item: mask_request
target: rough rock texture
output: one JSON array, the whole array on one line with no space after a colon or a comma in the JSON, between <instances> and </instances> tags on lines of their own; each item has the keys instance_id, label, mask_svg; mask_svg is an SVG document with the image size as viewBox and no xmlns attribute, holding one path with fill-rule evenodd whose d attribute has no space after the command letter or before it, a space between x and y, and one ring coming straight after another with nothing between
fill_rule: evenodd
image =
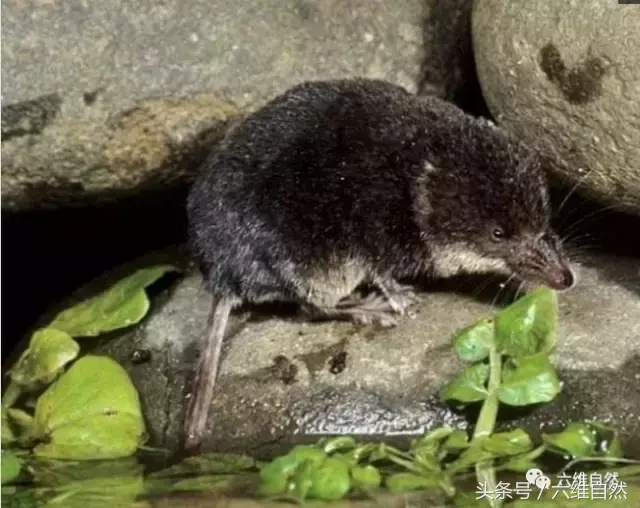
<instances>
[{"instance_id":1,"label":"rough rock texture","mask_svg":"<svg viewBox=\"0 0 640 508\"><path fill-rule=\"evenodd\" d=\"M124 196L140 190L149 190L175 184L188 177L215 142L221 138L231 120L238 114L235 107L212 94L202 94L186 98L143 99L125 111L110 113L113 104L85 104L85 112L76 116L68 110L73 108L72 103L85 103L84 94L69 93L63 98L56 94L4 106L2 112L2 206L6 209L38 209L65 204L84 204Z\"/></svg>"},{"instance_id":2,"label":"rough rock texture","mask_svg":"<svg viewBox=\"0 0 640 508\"><path fill-rule=\"evenodd\" d=\"M215 428L207 438L205 449L248 451L257 454L269 454L292 442L316 439L318 434L353 433L362 435L411 436L445 423L465 428L464 416L438 404L433 395L461 367L450 348L451 334L474 320L491 313L490 300L482 300L440 288L425 294L415 319L404 319L395 330L380 330L336 322L311 324L286 315L263 315L244 324L236 335L228 340L215 401L210 414ZM640 274L637 259L600 256L591 258L581 266L580 286L561 296L561 332L557 357L565 387L554 403L523 414L528 429L534 433L577 419L592 418L610 422L620 429L629 453L640 457L640 394L638 375L640 368ZM203 336L210 299L201 287L198 275L188 275L154 300L154 311L144 325L129 334L106 342L97 350L110 353L125 365L140 391L153 443L173 448L177 447L188 388L185 383L192 371L198 343ZM136 364L132 360L136 349L150 352L149 362Z\"/></svg>"},{"instance_id":3,"label":"rough rock texture","mask_svg":"<svg viewBox=\"0 0 640 508\"><path fill-rule=\"evenodd\" d=\"M468 40L468 24L460 21L468 18L468 0L460 0L451 12L441 0L366 1L249 0L241 4L195 0L169 0L159 4L150 0L110 3L28 2L10 0L3 2L2 87L2 206L6 209L27 209L68 204L170 183L186 177L207 148L225 129L230 120L301 80L356 75L384 78L416 91L422 82L430 92L450 96L466 78L468 57L457 59L458 27Z\"/></svg>"},{"instance_id":4,"label":"rough rock texture","mask_svg":"<svg viewBox=\"0 0 640 508\"><path fill-rule=\"evenodd\" d=\"M554 172L566 183L579 186L579 191L606 204L640 214L640 50L640 10L631 6L621 6L614 0L561 1L495 0L480 0L475 3L472 21L473 42L478 75L487 104L499 123L529 142L538 142L549 159Z\"/></svg>"}]
</instances>

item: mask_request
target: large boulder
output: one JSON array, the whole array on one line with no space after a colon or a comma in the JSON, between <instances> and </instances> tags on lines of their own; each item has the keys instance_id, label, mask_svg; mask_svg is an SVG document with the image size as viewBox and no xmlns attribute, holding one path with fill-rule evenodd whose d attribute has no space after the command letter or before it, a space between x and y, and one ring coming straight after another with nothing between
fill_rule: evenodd
<instances>
[{"instance_id":1,"label":"large boulder","mask_svg":"<svg viewBox=\"0 0 640 508\"><path fill-rule=\"evenodd\" d=\"M194 0L171 0L161 3L146 0L111 3L90 3L72 8L64 2L25 3L11 0L2 4L3 30L2 59L3 88L2 131L2 208L20 210L90 202L155 187L165 187L187 179L212 144L224 134L230 122L297 82L310 79L360 75L387 79L417 92L422 82L430 93L451 96L469 73L467 57L452 61L460 38L470 41L468 24L469 0L459 0L451 14L438 0L394 2L385 0L339 2L335 0L244 1L240 7L234 2ZM456 21L452 30L448 19Z\"/></svg>"},{"instance_id":2,"label":"large boulder","mask_svg":"<svg viewBox=\"0 0 640 508\"><path fill-rule=\"evenodd\" d=\"M640 8L624 6L613 0L558 1L500 0L479 0L475 2L472 20L473 42L478 76L488 107L500 124L530 143L539 144L560 182L577 187L580 192L603 203L640 215Z\"/></svg>"},{"instance_id":3,"label":"large boulder","mask_svg":"<svg viewBox=\"0 0 640 508\"><path fill-rule=\"evenodd\" d=\"M293 443L317 438L317 434L346 433L368 436L413 436L442 423L465 428L465 418L437 402L436 393L461 367L450 346L453 332L492 312L491 302L495 293L480 299L451 291L444 285L424 293L415 318L401 319L398 328L383 331L341 322L310 323L285 313L258 315L246 322L246 314L238 314L231 325L236 334L227 341L204 449L239 451L267 455ZM560 295L560 337L556 356L564 385L561 393L553 402L526 413L526 418L509 423L525 425L535 436L542 430L559 428L571 420L595 419L610 423L621 430L623 440L630 454L640 457L640 394L637 376L640 366L640 274L636 259L601 255L589 258L581 267L579 286ZM153 445L174 449L179 446L186 400L198 350L203 341L210 300L198 275L190 272L155 299L152 313L142 326L119 337L106 340L94 351L112 355L127 368L141 394Z\"/></svg>"}]
</instances>

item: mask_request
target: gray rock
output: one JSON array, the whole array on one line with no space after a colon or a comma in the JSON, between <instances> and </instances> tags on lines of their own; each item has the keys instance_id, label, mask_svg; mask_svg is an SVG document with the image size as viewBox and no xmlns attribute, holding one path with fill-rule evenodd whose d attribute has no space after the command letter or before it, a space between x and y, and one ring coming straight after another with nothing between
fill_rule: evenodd
<instances>
[{"instance_id":1,"label":"gray rock","mask_svg":"<svg viewBox=\"0 0 640 508\"><path fill-rule=\"evenodd\" d=\"M388 79L416 92L423 73L438 82L432 91L451 87L444 70L430 71L430 65L450 67L449 58L430 58L434 63L423 66L425 31L436 21L428 16L437 0L373 1L357 0L346 3L333 0L244 1L241 10L235 3L198 0L171 0L160 4L149 0L112 3L51 2L27 3L15 0L2 3L3 32L2 59L3 88L2 133L2 207L15 210L72 204L157 186L166 186L186 178L205 151L225 130L229 121L301 80L358 75ZM454 37L436 39L433 44L454 44ZM427 53L433 57L439 51L432 47Z\"/></svg>"},{"instance_id":2,"label":"gray rock","mask_svg":"<svg viewBox=\"0 0 640 508\"><path fill-rule=\"evenodd\" d=\"M232 326L241 330L227 341L205 449L239 451L268 455L279 451L291 443L317 439L320 434L349 433L364 436L393 436L404 439L443 424L465 428L467 424L462 415L440 405L434 397L440 387L462 367L451 350L451 334L475 320L493 313L489 303L458 292L437 290L424 293L416 319L404 318L394 330L381 330L335 322L312 324L283 313L246 321L240 313ZM554 402L526 413L512 424L524 424L535 436L542 430L566 424L568 420L595 419L610 423L619 428L629 453L640 457L640 392L637 374L640 370L640 276L637 260L602 256L589 258L580 268L580 285L561 296L561 326L557 359L565 387ZM162 296L155 299L153 312L143 325L132 332L106 342L96 351L113 355L127 368L141 393L153 445L178 448L196 350L202 338L210 300L197 275L187 275ZM131 360L134 349L151 351L149 362L135 365Z\"/></svg>"},{"instance_id":3,"label":"gray rock","mask_svg":"<svg viewBox=\"0 0 640 508\"><path fill-rule=\"evenodd\" d=\"M177 184L187 178L216 142L222 137L231 121L238 116L237 108L212 94L204 94L183 98L165 98L141 100L125 111L110 113L112 104L86 105L86 115L75 116L67 115L67 107L84 100L81 95L67 94L64 99L58 93L2 107L2 118L2 194L3 208L14 210L37 209L92 203L126 196L136 192L158 189Z\"/></svg>"},{"instance_id":4,"label":"gray rock","mask_svg":"<svg viewBox=\"0 0 640 508\"><path fill-rule=\"evenodd\" d=\"M579 193L602 202L640 215L640 50L640 11L632 6L619 6L618 2L601 0L548 2L481 0L475 3L472 21L473 42L478 75L487 104L499 123L529 142L539 144L559 180L570 185L577 185Z\"/></svg>"}]
</instances>

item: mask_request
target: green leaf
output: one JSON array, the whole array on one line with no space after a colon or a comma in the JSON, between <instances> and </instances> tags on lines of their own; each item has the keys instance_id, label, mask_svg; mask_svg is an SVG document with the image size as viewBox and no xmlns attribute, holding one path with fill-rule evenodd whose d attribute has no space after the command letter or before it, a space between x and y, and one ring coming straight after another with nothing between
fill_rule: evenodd
<instances>
[{"instance_id":1,"label":"green leaf","mask_svg":"<svg viewBox=\"0 0 640 508\"><path fill-rule=\"evenodd\" d=\"M300 464L300 460L289 454L284 456L278 457L261 468L260 476L268 476L272 474L278 474L287 477L292 475Z\"/></svg>"},{"instance_id":2,"label":"green leaf","mask_svg":"<svg viewBox=\"0 0 640 508\"><path fill-rule=\"evenodd\" d=\"M533 444L528 434L521 429L516 429L512 431L502 432L493 434L482 441L482 445L484 449L492 453L497 457L516 455L532 450Z\"/></svg>"},{"instance_id":3,"label":"green leaf","mask_svg":"<svg viewBox=\"0 0 640 508\"><path fill-rule=\"evenodd\" d=\"M510 471L522 473L525 473L531 469L539 469L539 464L531 459L517 457L506 462L503 466L504 469Z\"/></svg>"},{"instance_id":4,"label":"green leaf","mask_svg":"<svg viewBox=\"0 0 640 508\"><path fill-rule=\"evenodd\" d=\"M610 458L622 458L624 454L621 439L617 438L605 443L607 444L605 445L601 442L601 446L605 446L603 455Z\"/></svg>"},{"instance_id":5,"label":"green leaf","mask_svg":"<svg viewBox=\"0 0 640 508\"><path fill-rule=\"evenodd\" d=\"M287 455L293 457L300 463L307 461L311 462L315 464L323 462L327 456L324 450L311 445L298 445L293 448Z\"/></svg>"},{"instance_id":6,"label":"green leaf","mask_svg":"<svg viewBox=\"0 0 640 508\"><path fill-rule=\"evenodd\" d=\"M144 441L145 431L138 395L125 370L114 361L107 357L87 355L75 362L68 371L46 390L37 401L35 413L36 434L46 440L34 449L35 454L42 457L83 460L125 457L133 454Z\"/></svg>"},{"instance_id":7,"label":"green leaf","mask_svg":"<svg viewBox=\"0 0 640 508\"><path fill-rule=\"evenodd\" d=\"M503 464L502 467L507 470L525 473L530 469L539 467L535 460L544 453L545 449L544 444L530 451L514 457Z\"/></svg>"},{"instance_id":8,"label":"green leaf","mask_svg":"<svg viewBox=\"0 0 640 508\"><path fill-rule=\"evenodd\" d=\"M440 427L430 431L422 437L418 439L412 441L411 449L422 448L426 446L431 447L436 450L440 443L456 432L453 428L449 427Z\"/></svg>"},{"instance_id":9,"label":"green leaf","mask_svg":"<svg viewBox=\"0 0 640 508\"><path fill-rule=\"evenodd\" d=\"M56 494L47 504L47 506L63 506L67 508L110 508L117 506L133 508L140 505L136 504L136 499L145 492L144 478L141 474L136 476L106 476L67 483L57 486L52 492Z\"/></svg>"},{"instance_id":10,"label":"green leaf","mask_svg":"<svg viewBox=\"0 0 640 508\"><path fill-rule=\"evenodd\" d=\"M11 378L14 383L28 389L37 388L40 383L50 383L59 375L66 364L76 358L79 352L79 345L65 332L50 328L44 328L37 331L32 335L28 349L24 351L10 372Z\"/></svg>"},{"instance_id":11,"label":"green leaf","mask_svg":"<svg viewBox=\"0 0 640 508\"><path fill-rule=\"evenodd\" d=\"M339 457L344 461L350 465L355 465L366 457L371 455L371 453L377 449L377 445L373 443L368 443L366 444L357 446L356 448L352 449L345 453L333 455L334 456Z\"/></svg>"},{"instance_id":12,"label":"green leaf","mask_svg":"<svg viewBox=\"0 0 640 508\"><path fill-rule=\"evenodd\" d=\"M446 465L446 469L453 474L464 470L479 463L490 460L496 457L495 453L485 449L482 445L482 441L472 441L471 446L464 450L456 460Z\"/></svg>"},{"instance_id":13,"label":"green leaf","mask_svg":"<svg viewBox=\"0 0 640 508\"><path fill-rule=\"evenodd\" d=\"M314 479L313 476L316 469L320 467L320 463L316 463L308 461L304 461L295 471L292 479L291 488L293 494L298 500L302 501L307 498L308 493L312 487Z\"/></svg>"},{"instance_id":14,"label":"green leaf","mask_svg":"<svg viewBox=\"0 0 640 508\"><path fill-rule=\"evenodd\" d=\"M19 489L13 486L3 486L1 495L2 499L2 508L38 508L42 506L42 504L38 499L35 489L25 489L21 488Z\"/></svg>"},{"instance_id":15,"label":"green leaf","mask_svg":"<svg viewBox=\"0 0 640 508\"><path fill-rule=\"evenodd\" d=\"M528 434L519 428L512 431L497 433L480 439L474 440L469 448L464 451L457 460L450 464L449 469L452 472L460 472L474 465L498 458L511 456L520 455L531 450L533 445Z\"/></svg>"},{"instance_id":16,"label":"green leaf","mask_svg":"<svg viewBox=\"0 0 640 508\"><path fill-rule=\"evenodd\" d=\"M54 488L63 487L68 484L81 482L98 478L115 477L134 477L144 473L144 465L139 462L136 457L131 457L109 460L96 460L89 463L85 461L77 461L61 460L38 457L34 457L29 463L29 469L32 474L35 484L41 487L49 487Z\"/></svg>"},{"instance_id":17,"label":"green leaf","mask_svg":"<svg viewBox=\"0 0 640 508\"><path fill-rule=\"evenodd\" d=\"M260 481L260 485L258 491L259 495L267 496L271 496L284 494L287 490L289 479L295 472L301 461L292 455L285 455L275 459L261 468L259 475Z\"/></svg>"},{"instance_id":18,"label":"green leaf","mask_svg":"<svg viewBox=\"0 0 640 508\"><path fill-rule=\"evenodd\" d=\"M370 464L365 466L355 466L351 468L351 475L354 484L363 490L371 490L376 489L381 485L382 477L378 469Z\"/></svg>"},{"instance_id":19,"label":"green leaf","mask_svg":"<svg viewBox=\"0 0 640 508\"><path fill-rule=\"evenodd\" d=\"M342 461L329 457L321 464L312 470L311 479L313 483L309 491L310 498L328 501L340 499L346 495L350 487L350 478L348 466Z\"/></svg>"},{"instance_id":20,"label":"green leaf","mask_svg":"<svg viewBox=\"0 0 640 508\"><path fill-rule=\"evenodd\" d=\"M14 442L16 438L13 427L11 426L6 408L2 407L1 410L1 438L2 446L6 446Z\"/></svg>"},{"instance_id":21,"label":"green leaf","mask_svg":"<svg viewBox=\"0 0 640 508\"><path fill-rule=\"evenodd\" d=\"M489 366L485 364L481 363L467 367L450 383L440 391L440 396L441 400L447 400L454 399L463 402L474 402L484 400L488 393L485 385L487 381L489 372Z\"/></svg>"},{"instance_id":22,"label":"green leaf","mask_svg":"<svg viewBox=\"0 0 640 508\"><path fill-rule=\"evenodd\" d=\"M572 422L568 424L564 430L558 433L548 434L542 434L543 442L548 446L549 450L562 454L567 454L574 458L589 457L594 456L597 443L597 433L589 424Z\"/></svg>"},{"instance_id":23,"label":"green leaf","mask_svg":"<svg viewBox=\"0 0 640 508\"><path fill-rule=\"evenodd\" d=\"M597 422L589 421L589 425L597 431L599 440L597 447L598 455L601 455L605 457L618 458L623 457L624 453L622 448L622 444L618 436L618 431L610 426Z\"/></svg>"},{"instance_id":24,"label":"green leaf","mask_svg":"<svg viewBox=\"0 0 640 508\"><path fill-rule=\"evenodd\" d=\"M457 430L452 433L444 443L443 446L446 450L455 451L466 449L469 445L469 437L466 431L461 430Z\"/></svg>"},{"instance_id":25,"label":"green leaf","mask_svg":"<svg viewBox=\"0 0 640 508\"><path fill-rule=\"evenodd\" d=\"M10 421L13 423L23 431L29 431L33 429L34 423L34 417L22 410L14 408L10 408L5 411Z\"/></svg>"},{"instance_id":26,"label":"green leaf","mask_svg":"<svg viewBox=\"0 0 640 508\"><path fill-rule=\"evenodd\" d=\"M267 469L262 472L258 491L258 495L267 497L281 495L286 492L288 484L288 477L284 475L277 473L272 469Z\"/></svg>"},{"instance_id":27,"label":"green leaf","mask_svg":"<svg viewBox=\"0 0 640 508\"><path fill-rule=\"evenodd\" d=\"M505 309L497 316L495 324L497 345L500 352L514 357L531 355L541 352L549 352L555 346L558 321L558 309L556 292L546 287L541 287L518 300Z\"/></svg>"},{"instance_id":28,"label":"green leaf","mask_svg":"<svg viewBox=\"0 0 640 508\"><path fill-rule=\"evenodd\" d=\"M341 450L349 450L357 446L356 440L350 436L339 436L334 438L329 439L325 442L321 444L326 454L330 454L336 451Z\"/></svg>"},{"instance_id":29,"label":"green leaf","mask_svg":"<svg viewBox=\"0 0 640 508\"><path fill-rule=\"evenodd\" d=\"M376 461L388 459L390 454L388 448L384 442L380 442L375 448L371 451L369 458L369 462L376 462Z\"/></svg>"},{"instance_id":30,"label":"green leaf","mask_svg":"<svg viewBox=\"0 0 640 508\"><path fill-rule=\"evenodd\" d=\"M43 457L62 458L78 460L92 460L100 458L115 458L129 456L134 453L141 442L141 424L137 415L121 413L114 417L107 417L103 414L88 416L71 424L59 427L50 434L52 441L37 445L34 450L35 454Z\"/></svg>"},{"instance_id":31,"label":"green leaf","mask_svg":"<svg viewBox=\"0 0 640 508\"><path fill-rule=\"evenodd\" d=\"M438 446L436 445L435 447L427 446L415 449L415 459L414 461L421 471L430 472L436 472L440 470L440 465L437 456Z\"/></svg>"},{"instance_id":32,"label":"green leaf","mask_svg":"<svg viewBox=\"0 0 640 508\"><path fill-rule=\"evenodd\" d=\"M505 363L502 378L502 383L499 394L499 401L512 406L521 406L552 401L560 391L561 385L553 366L545 353L540 353L534 355L515 358Z\"/></svg>"},{"instance_id":33,"label":"green leaf","mask_svg":"<svg viewBox=\"0 0 640 508\"><path fill-rule=\"evenodd\" d=\"M79 303L59 314L49 326L65 332L74 337L89 337L129 326L138 323L146 314L150 306L146 293L145 288L170 271L179 271L176 267L168 265L160 265L141 269L121 280L102 293Z\"/></svg>"},{"instance_id":34,"label":"green leaf","mask_svg":"<svg viewBox=\"0 0 640 508\"><path fill-rule=\"evenodd\" d=\"M18 477L22 467L23 461L12 453L7 451L3 450L1 456L1 484L4 485L10 483Z\"/></svg>"},{"instance_id":35,"label":"green leaf","mask_svg":"<svg viewBox=\"0 0 640 508\"><path fill-rule=\"evenodd\" d=\"M495 332L493 319L489 318L465 328L458 332L454 340L455 349L459 357L464 360L470 362L475 362L483 360L488 357L492 345L494 341Z\"/></svg>"},{"instance_id":36,"label":"green leaf","mask_svg":"<svg viewBox=\"0 0 640 508\"><path fill-rule=\"evenodd\" d=\"M3 418L6 418L6 425L11 433L10 436L22 446L31 446L32 444L31 439L33 438L35 430L35 420L31 415L19 409L14 408L3 410Z\"/></svg>"},{"instance_id":37,"label":"green leaf","mask_svg":"<svg viewBox=\"0 0 640 508\"><path fill-rule=\"evenodd\" d=\"M387 477L385 484L392 493L403 493L418 490L431 489L439 486L439 479L435 476L426 476L409 473L397 473Z\"/></svg>"}]
</instances>

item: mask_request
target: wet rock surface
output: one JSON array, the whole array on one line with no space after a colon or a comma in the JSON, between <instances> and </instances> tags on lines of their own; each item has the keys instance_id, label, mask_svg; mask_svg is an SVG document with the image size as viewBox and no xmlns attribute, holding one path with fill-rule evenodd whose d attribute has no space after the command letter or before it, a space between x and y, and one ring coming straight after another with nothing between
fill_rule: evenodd
<instances>
[{"instance_id":1,"label":"wet rock surface","mask_svg":"<svg viewBox=\"0 0 640 508\"><path fill-rule=\"evenodd\" d=\"M302 0L244 2L241 9L234 3L172 0L158 4L149 0L111 4L26 3L13 0L3 3L2 208L22 210L92 202L150 188L166 187L187 179L204 155L234 119L302 80L359 75L387 79L415 91L422 87L430 93L451 96L468 78L470 57L468 16L469 2L460 1L453 12L437 0L392 2L387 0L344 2L333 0L310 2Z\"/></svg>"},{"instance_id":2,"label":"wet rock surface","mask_svg":"<svg viewBox=\"0 0 640 508\"><path fill-rule=\"evenodd\" d=\"M273 314L237 314L231 327L239 331L227 341L204 449L248 452L268 456L285 448L291 443L318 439L318 435L343 433L401 439L443 424L466 428L464 415L438 403L434 395L461 367L451 349L451 336L456 330L492 312L491 299L474 298L465 292L443 287L425 292L415 319L403 318L396 329L384 330L338 322L310 323L283 311ZM561 427L570 420L597 418L619 428L629 453L637 457L640 452L640 392L638 380L640 349L640 273L637 259L598 255L581 264L580 286L560 296L561 312L557 359L564 384L563 391L553 403L517 414L505 415L504 426L524 424L533 434ZM127 335L104 342L98 350L113 355L128 369L140 391L153 443L173 449L178 448L190 378L204 330L210 300L196 274L188 274L155 300L154 310L144 325ZM137 362L135 351L146 351L146 362Z\"/></svg>"},{"instance_id":3,"label":"wet rock surface","mask_svg":"<svg viewBox=\"0 0 640 508\"><path fill-rule=\"evenodd\" d=\"M640 44L640 10L610 2L591 0L584 2L546 2L482 0L475 3L472 21L473 43L478 76L487 105L498 122L528 142L538 144L549 160L551 168L562 181L577 186L579 192L606 205L612 205L640 215L640 64L638 48Z\"/></svg>"}]
</instances>

